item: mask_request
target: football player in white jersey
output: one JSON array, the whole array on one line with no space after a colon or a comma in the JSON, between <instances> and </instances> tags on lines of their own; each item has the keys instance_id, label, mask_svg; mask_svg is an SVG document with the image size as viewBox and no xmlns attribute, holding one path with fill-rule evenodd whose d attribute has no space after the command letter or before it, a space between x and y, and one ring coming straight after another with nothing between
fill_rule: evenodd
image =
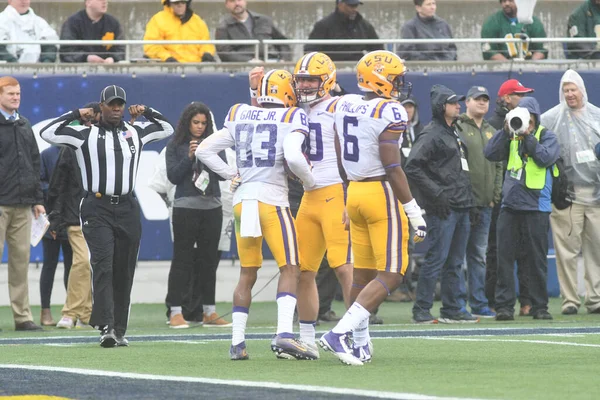
<instances>
[{"instance_id":1,"label":"football player in white jersey","mask_svg":"<svg viewBox=\"0 0 600 400\"><path fill-rule=\"evenodd\" d=\"M398 100L403 90L411 87L403 81L406 69L402 60L396 54L386 51L374 51L364 56L357 64L357 75L358 85L365 95L345 95L337 102L335 111L336 149L341 175L349 181L346 208L349 219L354 261L354 274L353 289L361 290L355 301L335 327L320 338L320 345L326 350L331 351L345 364L360 365L371 360L371 349L369 345L368 324L370 315L400 283L408 265L408 218L415 229L415 241L422 241L426 234L426 226L419 207L413 198L400 163L400 140L408 122L406 112ZM349 348L346 338L350 331L353 335L353 349Z\"/></svg>"},{"instance_id":2,"label":"football player in white jersey","mask_svg":"<svg viewBox=\"0 0 600 400\"><path fill-rule=\"evenodd\" d=\"M336 67L325 53L312 52L305 55L297 62L294 73L294 85L299 103L306 105L309 121L309 135L305 143L306 153L313 166L314 186L304 186L305 192L296 218L300 259L300 278L298 288L298 316L300 328L300 339L317 349L315 341L315 326L319 309L319 298L315 279L326 250L329 267L333 268L342 288L345 303L348 308L351 301L350 290L352 282L352 256L349 233L346 229L342 219L345 209L345 189L337 167L337 159L335 151L335 139L333 111L340 97L332 97L330 93L336 83Z\"/></svg>"},{"instance_id":3,"label":"football player in white jersey","mask_svg":"<svg viewBox=\"0 0 600 400\"><path fill-rule=\"evenodd\" d=\"M265 239L280 268L277 296L278 316L277 333L271 344L271 349L279 358L318 359L318 352L296 339L293 333L293 316L296 305L296 298L299 264L295 222L289 210L287 182L284 159L290 170L309 186L313 185L314 181L309 164L302 153L302 146L308 133L308 123L306 113L296 106L296 98L292 85L292 74L283 70L271 70L262 77L258 90L257 101L263 108L240 104L233 105L227 115L224 128L202 142L195 153L201 162L224 178L234 180L234 186L239 184L233 199L236 236L241 268L240 279L234 292L232 321L233 329L230 359L235 360L248 359L245 341L245 330L251 299L251 291L257 279L257 273L262 263L262 240ZM218 157L218 152L235 145L237 170L229 166Z\"/></svg>"}]
</instances>

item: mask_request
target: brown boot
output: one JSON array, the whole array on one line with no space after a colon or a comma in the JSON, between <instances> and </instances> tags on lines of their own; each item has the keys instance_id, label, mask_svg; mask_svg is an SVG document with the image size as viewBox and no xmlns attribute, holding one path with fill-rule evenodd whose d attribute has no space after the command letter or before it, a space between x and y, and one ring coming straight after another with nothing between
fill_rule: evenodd
<instances>
[{"instance_id":1,"label":"brown boot","mask_svg":"<svg viewBox=\"0 0 600 400\"><path fill-rule=\"evenodd\" d=\"M52 317L50 308L42 308L41 311L41 316L40 321L42 326L55 326L56 324Z\"/></svg>"}]
</instances>

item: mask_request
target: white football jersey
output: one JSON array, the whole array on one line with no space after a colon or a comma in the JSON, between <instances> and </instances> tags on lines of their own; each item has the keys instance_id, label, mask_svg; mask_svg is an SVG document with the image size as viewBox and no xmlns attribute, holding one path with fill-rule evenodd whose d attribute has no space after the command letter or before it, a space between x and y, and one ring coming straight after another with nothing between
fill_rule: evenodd
<instances>
[{"instance_id":1,"label":"white football jersey","mask_svg":"<svg viewBox=\"0 0 600 400\"><path fill-rule=\"evenodd\" d=\"M326 101L322 101L309 109L309 135L306 141L306 153L313 166L312 172L315 179L315 185L309 189L312 190L343 182L339 174L335 149L334 116L335 105L340 98L336 97Z\"/></svg>"},{"instance_id":2,"label":"white football jersey","mask_svg":"<svg viewBox=\"0 0 600 400\"><path fill-rule=\"evenodd\" d=\"M380 158L379 149L379 135L387 130L400 133L404 132L407 126L407 113L403 106L396 100L377 98L370 100L364 100L362 95L352 95L344 95L336 104L334 117L335 125L340 143L342 163L349 180L358 181L368 178L385 175L385 170ZM399 140L401 147L402 136Z\"/></svg>"},{"instance_id":3,"label":"white football jersey","mask_svg":"<svg viewBox=\"0 0 600 400\"><path fill-rule=\"evenodd\" d=\"M236 162L241 178L242 184L234 196L234 205L245 199L255 199L269 204L284 206L288 204L287 193L288 195L287 175L284 169L284 156L283 145L284 137L290 132L299 131L308 136L308 119L305 111L297 107L287 108L263 108L242 104L235 104L229 111L225 119L224 125L235 140Z\"/></svg>"}]
</instances>

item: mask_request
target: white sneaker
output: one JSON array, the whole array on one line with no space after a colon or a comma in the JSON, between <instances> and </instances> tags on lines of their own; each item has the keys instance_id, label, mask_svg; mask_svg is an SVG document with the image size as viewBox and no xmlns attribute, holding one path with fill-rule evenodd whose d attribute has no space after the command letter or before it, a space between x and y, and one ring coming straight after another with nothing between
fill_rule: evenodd
<instances>
[{"instance_id":1,"label":"white sneaker","mask_svg":"<svg viewBox=\"0 0 600 400\"><path fill-rule=\"evenodd\" d=\"M73 319L69 317L63 316L59 322L57 323L56 327L62 329L72 329L74 325L74 323Z\"/></svg>"},{"instance_id":2,"label":"white sneaker","mask_svg":"<svg viewBox=\"0 0 600 400\"><path fill-rule=\"evenodd\" d=\"M78 319L75 325L75 328L78 329L87 329L92 327L88 324L83 322L82 320Z\"/></svg>"}]
</instances>

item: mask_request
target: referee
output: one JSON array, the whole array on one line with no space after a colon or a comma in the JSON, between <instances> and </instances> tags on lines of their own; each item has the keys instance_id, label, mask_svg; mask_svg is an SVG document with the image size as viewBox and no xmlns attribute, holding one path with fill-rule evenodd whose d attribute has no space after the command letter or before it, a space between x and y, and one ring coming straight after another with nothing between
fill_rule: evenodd
<instances>
[{"instance_id":1,"label":"referee","mask_svg":"<svg viewBox=\"0 0 600 400\"><path fill-rule=\"evenodd\" d=\"M128 110L131 115L131 124L123 121L126 99L126 93L122 87L111 85L102 90L100 101L100 121L96 126L70 125L74 120L91 121L98 111L91 108L77 109L58 117L41 130L41 137L51 144L67 146L75 150L81 173L83 186L86 192L80 206L80 215L83 232L91 256L93 304L90 324L101 331L100 345L104 347L127 346L128 342L124 337L128 323L131 291L141 236L140 206L133 192L142 148L145 144L168 137L175 130L158 111L143 105L131 105ZM133 123L141 114L147 119L148 123Z\"/></svg>"}]
</instances>

